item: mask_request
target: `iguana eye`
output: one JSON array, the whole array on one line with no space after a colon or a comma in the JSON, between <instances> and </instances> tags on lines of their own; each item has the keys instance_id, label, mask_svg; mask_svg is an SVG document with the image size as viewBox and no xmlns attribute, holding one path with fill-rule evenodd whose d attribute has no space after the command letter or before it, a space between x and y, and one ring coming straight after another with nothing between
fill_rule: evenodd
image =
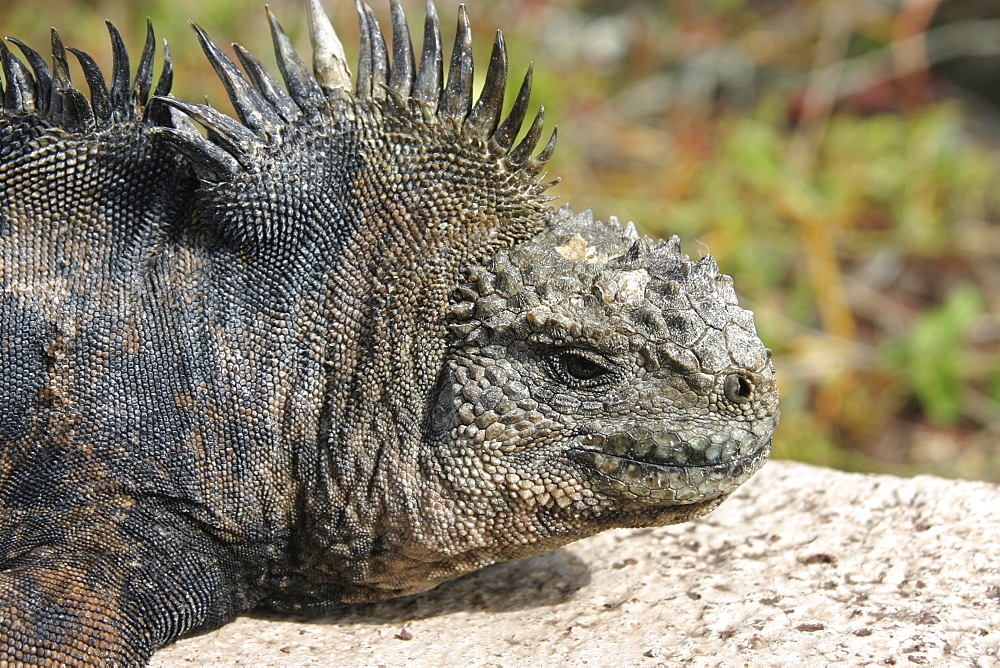
<instances>
[{"instance_id":1,"label":"iguana eye","mask_svg":"<svg viewBox=\"0 0 1000 668\"><path fill-rule=\"evenodd\" d=\"M591 360L581 356L573 354L564 354L562 362L568 374L579 380L590 380L608 372L605 368Z\"/></svg>"},{"instance_id":2,"label":"iguana eye","mask_svg":"<svg viewBox=\"0 0 1000 668\"><path fill-rule=\"evenodd\" d=\"M564 350L556 353L550 359L551 365L559 380L572 385L591 387L612 381L616 376L604 360L595 355L591 355L572 350Z\"/></svg>"}]
</instances>

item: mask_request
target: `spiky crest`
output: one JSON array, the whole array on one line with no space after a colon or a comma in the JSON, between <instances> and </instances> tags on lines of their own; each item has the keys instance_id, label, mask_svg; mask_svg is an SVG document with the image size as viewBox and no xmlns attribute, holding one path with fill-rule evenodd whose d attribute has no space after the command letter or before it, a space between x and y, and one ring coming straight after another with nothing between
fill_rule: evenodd
<instances>
[{"instance_id":1,"label":"spiky crest","mask_svg":"<svg viewBox=\"0 0 1000 668\"><path fill-rule=\"evenodd\" d=\"M112 123L142 122L151 125L169 124L169 113L151 97L155 40L152 25L147 21L147 35L135 80L130 83L129 59L120 35L111 23L107 23L113 50L112 82L110 90L98 66L88 54L73 48L65 48L55 28L51 32L52 68L48 66L41 55L13 37L6 40L18 47L27 62L27 66L0 40L0 48L4 82L0 89L0 110L7 114L30 114L55 126L74 131L108 127ZM153 96L164 96L170 92L172 81L172 67L169 49L164 41L163 67ZM72 85L66 51L73 54L80 63L90 92L90 100Z\"/></svg>"},{"instance_id":2,"label":"spiky crest","mask_svg":"<svg viewBox=\"0 0 1000 668\"><path fill-rule=\"evenodd\" d=\"M482 93L478 99L473 98L473 62L470 24L464 5L460 6L455 40L446 81L444 77L439 20L433 2L427 2L424 37L419 68L414 58L414 50L400 1L391 0L392 24L391 62L381 27L370 7L359 0L355 1L360 27L360 50L353 94L349 89L350 75L340 41L318 0L308 0L310 37L314 52L312 69L307 66L274 16L268 11L277 62L286 90L282 90L247 49L233 45L245 71L245 76L200 27L194 26L204 51L222 81L243 127L235 128L233 120L210 107L167 97L163 101L204 125L217 142L179 127L158 130L177 150L191 158L204 178L224 178L245 161L242 155L273 140L287 122L304 115L310 118L324 113L351 114L367 108L377 115L397 115L455 129L457 136L504 161L512 171L521 170L532 178L539 174L555 147L556 130L541 152L532 158L541 137L544 115L542 108L521 142L514 148L514 141L523 126L531 89L532 71L528 69L511 112L501 123L502 109L507 80L507 53L502 34L498 31Z\"/></svg>"},{"instance_id":3,"label":"spiky crest","mask_svg":"<svg viewBox=\"0 0 1000 668\"><path fill-rule=\"evenodd\" d=\"M221 79L241 122L237 123L213 108L168 97L173 79L170 52L164 40L163 68L154 91L152 86L155 39L150 22L136 77L130 84L128 54L118 31L108 22L114 60L109 84L91 56L77 49L64 47L56 30L52 31L52 68L41 55L16 39L7 38L20 49L27 65L0 42L3 82L0 86L0 107L4 112L30 114L69 130L81 130L137 120L156 127L169 143L192 160L203 177L220 181L239 171L252 147L264 143L298 117L321 114L337 101L380 103L382 114L420 115L425 121L455 127L464 141L482 145L487 152L505 160L509 168L537 177L551 154L556 140L555 128L544 150L532 157L539 143L544 117L542 109L517 147L513 144L525 121L533 74L530 65L510 113L501 121L508 75L506 46L501 32L497 33L482 93L474 100L471 31L465 6L461 6L447 80L444 76L440 24L433 2L427 1L424 36L418 67L401 0L391 0L392 31L391 62L383 33L370 7L357 0L361 45L353 94L344 49L318 0L307 0L313 63L311 72L272 13L267 11L283 88L247 49L233 45L244 72L197 26L193 26L205 53ZM89 89L89 99L71 84L66 51L78 59ZM205 126L213 140L203 138L188 121L189 116ZM156 102L161 100L177 111L172 112Z\"/></svg>"},{"instance_id":4,"label":"spiky crest","mask_svg":"<svg viewBox=\"0 0 1000 668\"><path fill-rule=\"evenodd\" d=\"M348 67L343 46L333 29L328 17L322 10L319 0L308 0L309 4L308 18L310 23L310 35L314 58L314 75L324 90L331 91L342 89L348 89L350 84L350 71Z\"/></svg>"}]
</instances>

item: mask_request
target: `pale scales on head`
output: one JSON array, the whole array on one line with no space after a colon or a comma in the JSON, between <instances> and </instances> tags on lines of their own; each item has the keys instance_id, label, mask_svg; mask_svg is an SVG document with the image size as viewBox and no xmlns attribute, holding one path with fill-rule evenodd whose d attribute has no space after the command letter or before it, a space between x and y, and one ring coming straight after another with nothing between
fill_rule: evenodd
<instances>
[{"instance_id":1,"label":"pale scales on head","mask_svg":"<svg viewBox=\"0 0 1000 668\"><path fill-rule=\"evenodd\" d=\"M462 289L477 300L458 304L452 311L464 320L471 320L492 331L512 326L519 311L522 327L544 323L556 328L555 312L579 312L579 322L562 324L562 329L577 331L590 327L595 333L624 317L632 318L633 340L659 343L664 350L691 349L713 329L726 334L732 346L708 345L698 366L710 374L736 369L761 370L768 364L766 351L757 339L751 313L738 307L731 277L721 274L713 258L707 256L694 263L680 251L679 237L656 243L638 236L632 223L623 228L613 218L610 224L595 220L589 210L575 216L567 206L559 210L542 234L510 251L502 251L487 263L486 269L472 269L477 283L468 283ZM493 275L492 281L502 283L507 302L500 306L495 292L480 293L489 273ZM617 352L627 348L622 336L613 344L608 340L602 344ZM718 359L710 353L714 350L730 350L730 359ZM661 364L653 350L646 346L649 363ZM472 330L466 325L458 327L467 335ZM700 328L694 324L693 319L704 323Z\"/></svg>"}]
</instances>

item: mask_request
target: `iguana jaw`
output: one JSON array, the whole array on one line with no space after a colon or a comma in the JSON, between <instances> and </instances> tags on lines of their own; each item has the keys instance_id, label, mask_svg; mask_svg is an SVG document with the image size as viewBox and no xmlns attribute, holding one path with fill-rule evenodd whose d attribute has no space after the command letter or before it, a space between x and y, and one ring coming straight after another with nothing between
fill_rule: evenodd
<instances>
[{"instance_id":1,"label":"iguana jaw","mask_svg":"<svg viewBox=\"0 0 1000 668\"><path fill-rule=\"evenodd\" d=\"M668 455L658 461L656 451L651 451L641 457L635 453L644 447L634 441L630 447L620 439L616 441L602 437L586 437L579 447L569 448L568 455L571 459L591 469L592 482L604 494L656 506L677 506L703 503L729 494L736 487L744 482L763 465L770 453L771 441L769 437L756 443L750 453L735 458L699 465L680 465ZM685 452L683 448L673 448L672 453Z\"/></svg>"}]
</instances>

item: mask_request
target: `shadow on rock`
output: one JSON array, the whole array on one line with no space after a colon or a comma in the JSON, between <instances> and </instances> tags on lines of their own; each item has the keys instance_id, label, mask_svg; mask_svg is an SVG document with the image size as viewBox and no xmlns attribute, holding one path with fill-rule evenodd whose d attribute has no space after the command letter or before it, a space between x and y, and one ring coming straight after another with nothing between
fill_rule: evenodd
<instances>
[{"instance_id":1,"label":"shadow on rock","mask_svg":"<svg viewBox=\"0 0 1000 668\"><path fill-rule=\"evenodd\" d=\"M466 611L512 612L518 610L559 604L570 600L577 591L590 583L590 572L586 563L578 557L562 549L557 550L522 560L495 564L455 580L444 583L430 591L377 603L346 606L340 609L316 613L321 616L290 615L262 610L251 613L250 617L274 621L308 621L312 623L345 624L391 624Z\"/></svg>"}]
</instances>

